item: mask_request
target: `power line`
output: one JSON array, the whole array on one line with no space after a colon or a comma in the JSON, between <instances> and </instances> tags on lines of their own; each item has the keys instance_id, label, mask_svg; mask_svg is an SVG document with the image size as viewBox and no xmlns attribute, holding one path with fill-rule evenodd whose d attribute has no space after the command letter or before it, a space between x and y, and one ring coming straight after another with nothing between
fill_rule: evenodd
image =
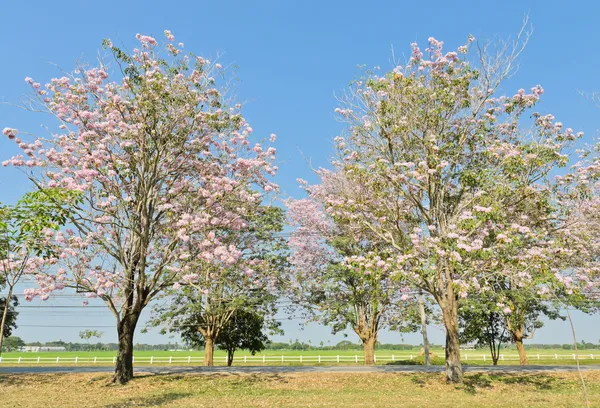
<instances>
[{"instance_id":1,"label":"power line","mask_svg":"<svg viewBox=\"0 0 600 408\"><path fill-rule=\"evenodd\" d=\"M48 328L115 328L117 325L42 325L34 324L26 325L28 324L23 324L18 327L25 327ZM200 325L194 325L191 324L187 325L183 325L163 327L159 326L151 326L148 328L160 328L171 329L187 327L197 327ZM307 320L300 317L289 317L291 318L276 319L272 319L276 321L299 320Z\"/></svg>"},{"instance_id":2,"label":"power line","mask_svg":"<svg viewBox=\"0 0 600 408\"><path fill-rule=\"evenodd\" d=\"M108 309L108 306L88 306L78 305L68 306L64 305L48 306L41 306L27 305L23 306L19 305L17 309L25 308L42 309L74 309L78 308L85 309L96 309L94 308L101 309Z\"/></svg>"}]
</instances>

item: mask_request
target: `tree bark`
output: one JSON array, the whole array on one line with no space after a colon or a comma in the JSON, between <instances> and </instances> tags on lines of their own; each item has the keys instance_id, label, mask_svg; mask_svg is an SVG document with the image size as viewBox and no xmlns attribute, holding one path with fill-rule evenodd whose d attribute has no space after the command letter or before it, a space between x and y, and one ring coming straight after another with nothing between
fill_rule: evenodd
<instances>
[{"instance_id":1,"label":"tree bark","mask_svg":"<svg viewBox=\"0 0 600 408\"><path fill-rule=\"evenodd\" d=\"M0 356L2 353L4 337L4 329L6 322L8 314L8 311L10 307L10 304L12 300L13 286L10 286L8 294L6 298L5 304L3 310L2 319L0 325Z\"/></svg>"},{"instance_id":2,"label":"tree bark","mask_svg":"<svg viewBox=\"0 0 600 408\"><path fill-rule=\"evenodd\" d=\"M214 364L214 338L211 336L205 336L205 345L204 362L204 366L213 366Z\"/></svg>"},{"instance_id":3,"label":"tree bark","mask_svg":"<svg viewBox=\"0 0 600 408\"><path fill-rule=\"evenodd\" d=\"M133 341L135 330L139 317L139 313L132 312L132 314L127 315L117 324L118 338L118 349L113 382L121 384L125 384L133 378Z\"/></svg>"},{"instance_id":4,"label":"tree bark","mask_svg":"<svg viewBox=\"0 0 600 408\"><path fill-rule=\"evenodd\" d=\"M430 358L430 354L428 338L427 331L427 324L424 304L423 295L421 291L419 294L419 308L421 320L421 328L423 339L424 354L425 362L427 366L431 365Z\"/></svg>"},{"instance_id":5,"label":"tree bark","mask_svg":"<svg viewBox=\"0 0 600 408\"><path fill-rule=\"evenodd\" d=\"M522 337L514 336L514 340L519 354L520 364L521 365L528 365L528 361L526 353L523 342L523 338Z\"/></svg>"},{"instance_id":6,"label":"tree bark","mask_svg":"<svg viewBox=\"0 0 600 408\"><path fill-rule=\"evenodd\" d=\"M363 340L364 356L364 365L371 365L375 364L374 355L374 349L376 342L376 336L372 336Z\"/></svg>"},{"instance_id":7,"label":"tree bark","mask_svg":"<svg viewBox=\"0 0 600 408\"><path fill-rule=\"evenodd\" d=\"M456 300L452 295L442 309L443 316L446 332L446 346L445 350L446 364L446 381L453 383L463 383L463 373L461 363L458 318L458 304Z\"/></svg>"},{"instance_id":8,"label":"tree bark","mask_svg":"<svg viewBox=\"0 0 600 408\"><path fill-rule=\"evenodd\" d=\"M231 349L227 351L227 366L231 366L233 361L234 354L234 350L231 350Z\"/></svg>"}]
</instances>

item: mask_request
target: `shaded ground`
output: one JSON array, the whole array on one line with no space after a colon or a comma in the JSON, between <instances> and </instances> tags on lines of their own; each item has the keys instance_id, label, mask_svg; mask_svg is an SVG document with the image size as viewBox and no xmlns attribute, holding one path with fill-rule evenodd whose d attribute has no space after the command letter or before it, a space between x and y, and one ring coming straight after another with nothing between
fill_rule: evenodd
<instances>
[{"instance_id":1,"label":"shaded ground","mask_svg":"<svg viewBox=\"0 0 600 408\"><path fill-rule=\"evenodd\" d=\"M205 375L181 374L151 374L139 376L127 386L109 385L109 374L58 374L26 375L0 374L1 406L6 407L145 407L149 406L182 407L213 406L224 407L332 407L349 406L388 407L392 406L441 408L446 407L584 407L583 399L577 373L533 374L486 373L468 373L462 386L447 385L439 373L311 373L232 374L216 373ZM600 406L600 372L589 371L585 373L592 406Z\"/></svg>"}]
</instances>

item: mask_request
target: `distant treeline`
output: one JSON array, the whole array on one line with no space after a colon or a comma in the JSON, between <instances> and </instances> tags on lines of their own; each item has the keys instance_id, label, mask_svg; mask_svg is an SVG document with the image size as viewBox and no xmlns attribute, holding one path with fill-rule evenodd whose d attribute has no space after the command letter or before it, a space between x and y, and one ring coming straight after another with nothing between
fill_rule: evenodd
<instances>
[{"instance_id":1,"label":"distant treeline","mask_svg":"<svg viewBox=\"0 0 600 408\"><path fill-rule=\"evenodd\" d=\"M282 342L271 342L266 345L266 350L353 350L362 351L364 346L360 343L354 343L350 341L342 341L334 345L326 345L322 342L318 345L313 345L315 344L301 342L297 340L293 342L291 341L286 343ZM402 344L389 344L377 342L375 348L381 350L410 350L419 349L423 346L418 345ZM437 347L439 346L433 345L431 347Z\"/></svg>"},{"instance_id":2,"label":"distant treeline","mask_svg":"<svg viewBox=\"0 0 600 408\"><path fill-rule=\"evenodd\" d=\"M39 346L64 347L68 351L87 351L91 350L102 351L115 351L119 348L117 343L104 343L100 342L91 344L85 343L65 342L61 340L57 341L52 341L43 343L41 342L27 342L25 346ZM134 344L134 350L145 351L155 350L160 351L171 350L183 348L188 348L181 344L173 343L169 343L165 344Z\"/></svg>"}]
</instances>

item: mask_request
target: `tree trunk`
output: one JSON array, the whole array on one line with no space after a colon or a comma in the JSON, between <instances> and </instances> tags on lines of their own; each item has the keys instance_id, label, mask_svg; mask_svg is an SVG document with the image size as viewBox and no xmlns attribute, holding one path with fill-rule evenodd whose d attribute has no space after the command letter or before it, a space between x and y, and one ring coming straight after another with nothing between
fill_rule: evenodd
<instances>
[{"instance_id":1,"label":"tree trunk","mask_svg":"<svg viewBox=\"0 0 600 408\"><path fill-rule=\"evenodd\" d=\"M233 361L234 354L234 350L231 349L227 351L227 366L231 366Z\"/></svg>"},{"instance_id":2,"label":"tree trunk","mask_svg":"<svg viewBox=\"0 0 600 408\"><path fill-rule=\"evenodd\" d=\"M374 358L374 349L376 342L376 337L374 336L363 340L364 354L364 365L372 365L375 363Z\"/></svg>"},{"instance_id":3,"label":"tree trunk","mask_svg":"<svg viewBox=\"0 0 600 408\"><path fill-rule=\"evenodd\" d=\"M117 324L118 338L118 349L114 376L112 381L121 384L125 384L133 378L133 341L135 330L139 316L139 313L132 312L132 314L126 316Z\"/></svg>"},{"instance_id":4,"label":"tree trunk","mask_svg":"<svg viewBox=\"0 0 600 408\"><path fill-rule=\"evenodd\" d=\"M458 318L458 304L452 293L447 302L442 309L443 316L446 332L446 346L445 350L446 364L446 381L453 383L463 383L463 373L461 363Z\"/></svg>"},{"instance_id":5,"label":"tree trunk","mask_svg":"<svg viewBox=\"0 0 600 408\"><path fill-rule=\"evenodd\" d=\"M12 300L13 286L10 286L8 294L6 298L5 303L3 310L2 319L0 325L0 356L2 353L3 344L4 338L4 329L6 322L11 301Z\"/></svg>"},{"instance_id":6,"label":"tree trunk","mask_svg":"<svg viewBox=\"0 0 600 408\"><path fill-rule=\"evenodd\" d=\"M424 353L425 363L427 366L431 365L430 358L429 344L428 340L427 329L427 324L423 296L422 292L419 292L419 308L421 320L421 328L423 339Z\"/></svg>"},{"instance_id":7,"label":"tree trunk","mask_svg":"<svg viewBox=\"0 0 600 408\"><path fill-rule=\"evenodd\" d=\"M205 347L204 362L204 366L213 366L214 364L214 338L211 336L205 336Z\"/></svg>"},{"instance_id":8,"label":"tree trunk","mask_svg":"<svg viewBox=\"0 0 600 408\"><path fill-rule=\"evenodd\" d=\"M523 365L528 365L528 361L526 353L523 342L523 338L521 337L514 336L514 340L519 354L520 364Z\"/></svg>"}]
</instances>

